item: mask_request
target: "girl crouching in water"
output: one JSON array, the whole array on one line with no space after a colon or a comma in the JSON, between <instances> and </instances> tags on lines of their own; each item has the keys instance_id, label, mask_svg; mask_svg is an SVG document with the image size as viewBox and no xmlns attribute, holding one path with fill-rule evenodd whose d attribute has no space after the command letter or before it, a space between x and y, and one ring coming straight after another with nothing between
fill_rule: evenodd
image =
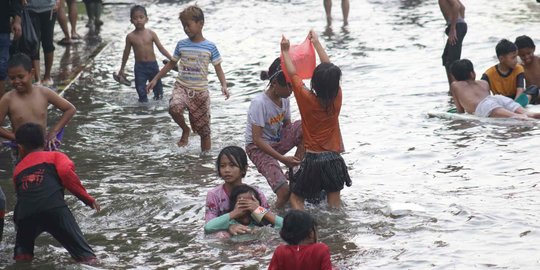
<instances>
[{"instance_id":1,"label":"girl crouching in water","mask_svg":"<svg viewBox=\"0 0 540 270\"><path fill-rule=\"evenodd\" d=\"M327 202L330 207L337 208L341 206L340 192L344 187L345 183L348 187L352 184L344 161L340 154L344 152L344 148L339 123L339 116L342 103L342 93L340 85L341 71L338 67L331 63L329 58L319 41L316 33L312 30L308 35L318 54L321 62L315 69L311 81L311 90L305 88L301 78L297 74L289 52L290 42L283 36L281 46L286 71L291 79L294 95L298 105L302 120L303 139L306 153L299 169L291 181L291 189L292 193L290 198L291 206L296 209L304 209L304 199L309 198L318 198L322 190L327 191Z\"/></svg>"},{"instance_id":2,"label":"girl crouching in water","mask_svg":"<svg viewBox=\"0 0 540 270\"><path fill-rule=\"evenodd\" d=\"M270 225L278 230L281 229L283 222L282 218L274 214L267 208L261 206L261 199L258 192L252 187L248 185L235 186L231 191L229 209L233 209L228 213L213 219L206 224L204 228L206 233L211 233L219 231L227 230L233 235L250 233L253 227L260 226Z\"/></svg>"},{"instance_id":3,"label":"girl crouching in water","mask_svg":"<svg viewBox=\"0 0 540 270\"><path fill-rule=\"evenodd\" d=\"M247 170L247 156L245 152L242 148L235 146L227 146L221 150L216 161L216 168L218 176L223 179L224 183L208 191L206 199L205 224L206 223L225 214L230 215L228 214L234 207L230 209L230 197L232 190L235 186L239 186L243 184L243 178L245 177ZM257 189L255 189L258 196L260 205L268 210L269 206L267 200L263 193Z\"/></svg>"},{"instance_id":4,"label":"girl crouching in water","mask_svg":"<svg viewBox=\"0 0 540 270\"><path fill-rule=\"evenodd\" d=\"M281 237L288 245L281 245L275 250L268 269L271 270L290 270L306 269L315 270L319 269L324 270L332 270L329 247L323 243L318 243L317 225L314 219L306 212L298 210L291 210L285 216L280 234Z\"/></svg>"}]
</instances>

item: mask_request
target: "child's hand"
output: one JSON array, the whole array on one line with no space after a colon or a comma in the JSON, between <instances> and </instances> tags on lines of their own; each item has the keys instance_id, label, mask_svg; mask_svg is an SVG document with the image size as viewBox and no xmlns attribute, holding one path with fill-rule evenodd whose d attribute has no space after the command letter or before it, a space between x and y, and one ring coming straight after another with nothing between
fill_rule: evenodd
<instances>
[{"instance_id":1,"label":"child's hand","mask_svg":"<svg viewBox=\"0 0 540 270\"><path fill-rule=\"evenodd\" d=\"M90 207L91 207L91 208L96 210L96 213L99 213L100 211L100 206L98 202L94 200L94 201Z\"/></svg>"},{"instance_id":2,"label":"child's hand","mask_svg":"<svg viewBox=\"0 0 540 270\"><path fill-rule=\"evenodd\" d=\"M222 86L222 93L225 97L225 100L228 100L230 96L230 92L229 94L228 89L226 85L224 86Z\"/></svg>"},{"instance_id":3,"label":"child's hand","mask_svg":"<svg viewBox=\"0 0 540 270\"><path fill-rule=\"evenodd\" d=\"M55 132L49 132L46 137L45 139L46 141L46 148L53 151L56 150L58 145L60 145L60 141L58 140L56 136L58 134Z\"/></svg>"},{"instance_id":4,"label":"child's hand","mask_svg":"<svg viewBox=\"0 0 540 270\"><path fill-rule=\"evenodd\" d=\"M156 86L157 82L155 80L151 80L153 81L150 81L146 87L146 89L147 93L151 93L149 92Z\"/></svg>"},{"instance_id":5,"label":"child's hand","mask_svg":"<svg viewBox=\"0 0 540 270\"><path fill-rule=\"evenodd\" d=\"M291 168L300 164L301 162L301 160L294 156L285 156L281 162L287 166L289 168Z\"/></svg>"},{"instance_id":6,"label":"child's hand","mask_svg":"<svg viewBox=\"0 0 540 270\"><path fill-rule=\"evenodd\" d=\"M251 229L247 226L240 224L234 224L230 225L228 230L230 234L235 235L242 234L251 233Z\"/></svg>"},{"instance_id":7,"label":"child's hand","mask_svg":"<svg viewBox=\"0 0 540 270\"><path fill-rule=\"evenodd\" d=\"M314 30L310 30L309 35L308 33L308 37L313 44L318 43L319 41L318 35L317 34Z\"/></svg>"},{"instance_id":8,"label":"child's hand","mask_svg":"<svg viewBox=\"0 0 540 270\"><path fill-rule=\"evenodd\" d=\"M290 43L288 39L286 39L284 35L282 35L281 46L281 51L284 52L288 52L290 47Z\"/></svg>"}]
</instances>

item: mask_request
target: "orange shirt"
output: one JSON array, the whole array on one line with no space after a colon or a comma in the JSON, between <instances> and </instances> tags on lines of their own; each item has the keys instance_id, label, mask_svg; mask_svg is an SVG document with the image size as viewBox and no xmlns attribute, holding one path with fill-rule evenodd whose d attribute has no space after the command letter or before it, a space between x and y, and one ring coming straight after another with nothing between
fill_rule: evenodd
<instances>
[{"instance_id":1,"label":"orange shirt","mask_svg":"<svg viewBox=\"0 0 540 270\"><path fill-rule=\"evenodd\" d=\"M321 106L315 94L305 88L302 80L296 74L292 78L292 84L294 93L300 112L302 120L302 127L304 144L306 149L316 152L332 151L339 153L343 152L344 148L338 119L342 103L342 92L340 88L332 107L328 112Z\"/></svg>"},{"instance_id":2,"label":"orange shirt","mask_svg":"<svg viewBox=\"0 0 540 270\"><path fill-rule=\"evenodd\" d=\"M516 94L517 89L519 86L524 87L518 83L518 78L524 76L524 68L518 64L508 75L504 76L498 71L497 66L493 66L486 71L482 79L488 81L491 91L495 94L503 95L509 97L514 98Z\"/></svg>"}]
</instances>

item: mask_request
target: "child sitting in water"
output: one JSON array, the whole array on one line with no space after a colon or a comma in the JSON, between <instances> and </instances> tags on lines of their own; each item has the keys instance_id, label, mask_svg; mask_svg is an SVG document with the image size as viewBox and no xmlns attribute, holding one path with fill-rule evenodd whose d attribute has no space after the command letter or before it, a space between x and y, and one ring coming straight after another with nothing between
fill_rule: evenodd
<instances>
[{"instance_id":1,"label":"child sitting in water","mask_svg":"<svg viewBox=\"0 0 540 270\"><path fill-rule=\"evenodd\" d=\"M281 48L286 69L292 81L293 92L298 105L302 120L303 139L306 153L299 169L293 177L294 182L291 186L292 193L290 198L291 206L296 209L303 209L305 198L318 198L322 190L327 191L327 201L329 206L337 208L341 205L340 192L346 183L347 187L352 184L344 161L340 154L344 151L339 122L339 116L342 103L342 92L340 86L341 70L331 62L319 41L316 33L312 29L309 36L319 56L321 63L315 69L311 80L312 90L306 89L301 79L296 73L296 69L289 54L290 42L283 36L281 43Z\"/></svg>"},{"instance_id":2,"label":"child sitting in water","mask_svg":"<svg viewBox=\"0 0 540 270\"><path fill-rule=\"evenodd\" d=\"M251 228L255 226L262 226L270 224L278 230L281 229L283 220L282 218L274 214L267 208L261 207L261 199L257 190L247 185L234 186L230 194L230 198L229 209L233 209L228 213L213 219L207 223L204 228L206 233L210 233L227 230L233 235L249 233L251 232Z\"/></svg>"},{"instance_id":3,"label":"child sitting in water","mask_svg":"<svg viewBox=\"0 0 540 270\"><path fill-rule=\"evenodd\" d=\"M136 5L131 8L130 14L131 18L131 23L135 26L135 30L128 34L126 38L125 48L122 59L122 63L117 75L115 75L115 79L123 83L128 83L124 73L124 69L130 53L131 47L133 48L135 59L135 65L134 69L135 77L135 87L139 97L139 102L148 102L146 87L146 83L154 78L159 71L159 69L154 52L154 44L165 57L171 59L169 52L164 48L155 32L145 27L145 25L148 21L147 13L145 8L139 5ZM158 100L163 98L163 88L161 80L158 79L153 90L154 94L154 100Z\"/></svg>"},{"instance_id":4,"label":"child sitting in water","mask_svg":"<svg viewBox=\"0 0 540 270\"><path fill-rule=\"evenodd\" d=\"M527 93L531 104L538 104L538 95L539 91L538 86L540 86L540 58L534 54L535 50L535 45L533 41L530 37L524 35L516 38L515 43L518 49L518 55L521 60L523 64L526 86L525 93Z\"/></svg>"},{"instance_id":5,"label":"child sitting in water","mask_svg":"<svg viewBox=\"0 0 540 270\"><path fill-rule=\"evenodd\" d=\"M451 91L458 113L466 112L481 117L495 117L506 118L510 117L519 118L525 118L529 117L539 118L540 114L527 113L519 104L510 98L502 95L490 95L489 90L489 86L487 82L483 80L475 80L476 75L474 71L472 62L467 59L463 59L455 62L451 67L451 71L456 81L451 84Z\"/></svg>"},{"instance_id":6,"label":"child sitting in water","mask_svg":"<svg viewBox=\"0 0 540 270\"><path fill-rule=\"evenodd\" d=\"M224 183L208 191L206 199L205 224L212 220L230 212L230 195L234 187L242 185L242 181L246 174L247 170L247 156L245 152L241 147L235 146L227 146L220 151L216 161L216 169L219 177L223 179ZM268 210L269 206L267 200L263 193L257 190L258 196L260 199L260 205Z\"/></svg>"},{"instance_id":7,"label":"child sitting in water","mask_svg":"<svg viewBox=\"0 0 540 270\"><path fill-rule=\"evenodd\" d=\"M268 269L271 270L320 270L332 270L332 265L330 259L330 252L328 246L323 243L318 243L317 225L314 219L306 212L298 210L291 210L285 216L280 234L281 238L288 244L277 247L273 255Z\"/></svg>"}]
</instances>

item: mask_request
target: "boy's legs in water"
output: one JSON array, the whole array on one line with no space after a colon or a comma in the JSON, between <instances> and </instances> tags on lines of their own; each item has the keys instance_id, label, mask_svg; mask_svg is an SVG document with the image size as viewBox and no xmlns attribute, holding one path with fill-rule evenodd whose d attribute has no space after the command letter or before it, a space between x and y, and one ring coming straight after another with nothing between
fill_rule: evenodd
<instances>
[{"instance_id":1,"label":"boy's legs in water","mask_svg":"<svg viewBox=\"0 0 540 270\"><path fill-rule=\"evenodd\" d=\"M540 119L540 113L535 113L529 112L524 109L521 107L514 112L514 114L519 115L516 117L520 118L524 118L523 115L525 115L531 118ZM490 116L491 118L491 115Z\"/></svg>"},{"instance_id":2,"label":"boy's legs in water","mask_svg":"<svg viewBox=\"0 0 540 270\"><path fill-rule=\"evenodd\" d=\"M174 121L179 125L182 130L182 134L181 138L178 142L177 145L180 147L186 146L188 143L189 138L190 130L189 126L186 123L185 119L183 115L183 109L182 111L174 110L173 108L169 108L169 112ZM202 137L201 139L201 147L202 145Z\"/></svg>"},{"instance_id":3,"label":"boy's legs in water","mask_svg":"<svg viewBox=\"0 0 540 270\"><path fill-rule=\"evenodd\" d=\"M341 206L340 191L336 191L338 192L328 192L327 195L327 202L329 207L332 208L338 208Z\"/></svg>"},{"instance_id":4,"label":"boy's legs in water","mask_svg":"<svg viewBox=\"0 0 540 270\"><path fill-rule=\"evenodd\" d=\"M524 109L520 107L514 112L512 112L504 108L500 107L495 109L490 113L489 117L492 118L527 118L528 114Z\"/></svg>"},{"instance_id":5,"label":"boy's legs in water","mask_svg":"<svg viewBox=\"0 0 540 270\"><path fill-rule=\"evenodd\" d=\"M349 0L342 0L341 3L342 10L343 16L343 26L348 25L348 19L350 4L349 5ZM327 20L327 25L331 25L332 21L331 13L332 5L332 0L324 0L323 4L325 9Z\"/></svg>"},{"instance_id":6,"label":"boy's legs in water","mask_svg":"<svg viewBox=\"0 0 540 270\"><path fill-rule=\"evenodd\" d=\"M295 209L300 210L304 210L305 203L305 199L302 197L296 194L291 192L290 198L289 200L292 208Z\"/></svg>"}]
</instances>

